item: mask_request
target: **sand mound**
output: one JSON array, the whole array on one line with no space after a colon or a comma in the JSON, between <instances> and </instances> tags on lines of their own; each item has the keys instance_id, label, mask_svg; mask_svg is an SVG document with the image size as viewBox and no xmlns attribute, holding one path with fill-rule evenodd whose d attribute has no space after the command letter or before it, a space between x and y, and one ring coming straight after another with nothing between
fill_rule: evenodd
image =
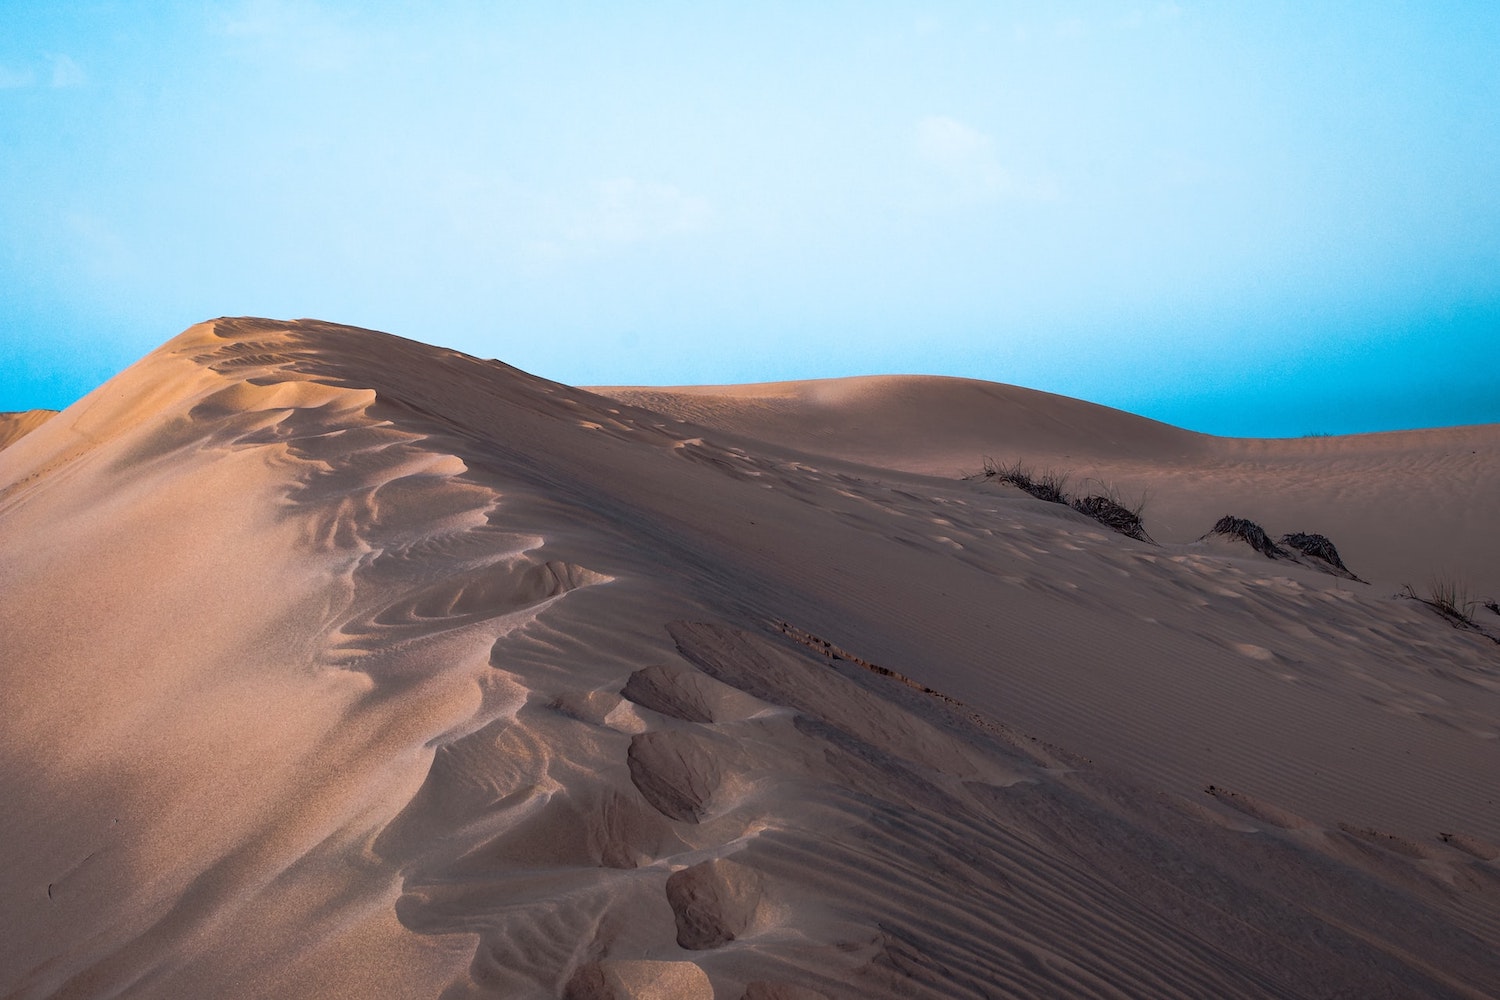
<instances>
[{"instance_id":1,"label":"sand mound","mask_svg":"<svg viewBox=\"0 0 1500 1000\"><path fill-rule=\"evenodd\" d=\"M1351 563L1384 566L1370 524L1420 499L1415 467L1489 484L1500 464L1500 429L1313 444L1220 442L1059 397L957 380L891 379L602 397L439 348L333 324L234 319L194 327L0 453L0 687L8 712L0 737L0 995L23 997L723 997L755 999L1028 996L1484 996L1500 978L1500 807L1477 790L1500 763L1496 645L1388 592L1244 549L1131 542L1066 506L913 467L923 447L958 449L1117 464L1154 484L1193 484L1191 511L1238 509L1271 524L1352 524ZM1402 524L1435 554L1490 545L1436 500L1427 517ZM1007 448L977 446L999 427Z\"/></svg>"}]
</instances>

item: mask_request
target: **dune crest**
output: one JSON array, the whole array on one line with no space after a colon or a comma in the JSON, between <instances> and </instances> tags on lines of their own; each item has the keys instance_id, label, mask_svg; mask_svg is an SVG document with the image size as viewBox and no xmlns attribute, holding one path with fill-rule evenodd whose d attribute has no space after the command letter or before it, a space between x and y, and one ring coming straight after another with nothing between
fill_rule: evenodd
<instances>
[{"instance_id":1,"label":"dune crest","mask_svg":"<svg viewBox=\"0 0 1500 1000\"><path fill-rule=\"evenodd\" d=\"M1500 809L1481 789L1500 764L1500 646L1374 586L1152 530L1162 546L1122 537L1070 509L956 474L944 464L1002 425L1006 447L1203 486L1186 503L1207 509L1232 488L1300 490L1262 522L1279 531L1328 531L1352 567L1377 574L1398 565L1368 545L1375 515L1338 530L1354 481L1415 504L1416 488L1381 477L1426 457L1446 471L1457 443L1474 445L1467 485L1496 477L1498 428L1367 442L1225 443L1060 397L959 380L881 379L774 387L582 391L441 348L322 322L222 319L196 326L0 452L0 679L8 717L1 735L0 996L836 997L1486 995L1500 979ZM1436 552L1459 549L1466 522L1413 527Z\"/></svg>"}]
</instances>

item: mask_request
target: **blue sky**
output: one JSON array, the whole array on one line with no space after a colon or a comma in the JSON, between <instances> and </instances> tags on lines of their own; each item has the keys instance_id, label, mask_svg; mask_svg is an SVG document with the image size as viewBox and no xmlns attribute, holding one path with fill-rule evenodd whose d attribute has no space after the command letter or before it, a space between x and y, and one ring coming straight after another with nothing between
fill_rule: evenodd
<instances>
[{"instance_id":1,"label":"blue sky","mask_svg":"<svg viewBox=\"0 0 1500 1000\"><path fill-rule=\"evenodd\" d=\"M571 384L694 384L890 373L950 374L1014 383L1099 401L1209 432L1271 436L1500 421L1500 5L1488 3L653 3L8 3L0 24L0 410L64 405L191 323L218 315L310 316L371 327L489 357Z\"/></svg>"}]
</instances>

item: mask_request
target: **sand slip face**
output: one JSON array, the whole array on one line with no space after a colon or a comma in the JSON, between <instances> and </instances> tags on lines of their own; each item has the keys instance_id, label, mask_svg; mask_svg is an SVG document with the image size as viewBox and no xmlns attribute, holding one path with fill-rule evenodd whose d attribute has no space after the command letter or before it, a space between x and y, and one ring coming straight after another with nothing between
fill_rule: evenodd
<instances>
[{"instance_id":1,"label":"sand slip face","mask_svg":"<svg viewBox=\"0 0 1500 1000\"><path fill-rule=\"evenodd\" d=\"M1500 646L1389 593L1227 547L1140 544L1007 487L922 474L895 429L884 459L873 424L860 447L773 438L749 411L701 409L692 424L451 352L332 324L223 320L191 330L0 454L1 784L11 808L0 818L0 996L569 996L573 997L1484 996L1500 978L1500 816L1485 776L1500 773ZM1093 407L1038 394L1020 408L1053 448L1100 433ZM1155 469L1186 468L1202 441L1157 424L1110 446ZM911 387L899 382L842 387L896 426ZM1352 569L1371 572L1332 530Z\"/></svg>"}]
</instances>

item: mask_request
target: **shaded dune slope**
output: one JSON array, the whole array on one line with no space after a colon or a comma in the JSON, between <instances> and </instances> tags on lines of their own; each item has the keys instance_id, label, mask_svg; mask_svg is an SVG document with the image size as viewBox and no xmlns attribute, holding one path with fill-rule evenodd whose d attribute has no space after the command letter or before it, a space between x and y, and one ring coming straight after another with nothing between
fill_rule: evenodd
<instances>
[{"instance_id":1,"label":"shaded dune slope","mask_svg":"<svg viewBox=\"0 0 1500 1000\"><path fill-rule=\"evenodd\" d=\"M1129 458L1159 463L1189 460L1202 454L1213 439L1162 423L1084 401L1015 386L958 378L930 376L868 376L840 379L742 385L662 388L604 387L593 391L689 422L820 454L859 458L875 465L947 474L951 462L973 467L986 448L1017 446L1048 454L1066 454L1082 458Z\"/></svg>"},{"instance_id":2,"label":"shaded dune slope","mask_svg":"<svg viewBox=\"0 0 1500 1000\"><path fill-rule=\"evenodd\" d=\"M903 448L791 439L731 413L648 410L439 348L327 323L220 320L191 329L0 454L0 683L10 715L1 737L0 996L852 997L1482 997L1500 980L1500 814L1484 776L1500 773L1500 645L1451 627L1428 609L1309 571L1188 546L1146 547L1047 504L903 467ZM1123 430L1112 446L1161 467L1207 448L1198 436L1155 425ZM1019 396L1026 418L1070 426L1072 402ZM878 413L904 388L861 388Z\"/></svg>"}]
</instances>

